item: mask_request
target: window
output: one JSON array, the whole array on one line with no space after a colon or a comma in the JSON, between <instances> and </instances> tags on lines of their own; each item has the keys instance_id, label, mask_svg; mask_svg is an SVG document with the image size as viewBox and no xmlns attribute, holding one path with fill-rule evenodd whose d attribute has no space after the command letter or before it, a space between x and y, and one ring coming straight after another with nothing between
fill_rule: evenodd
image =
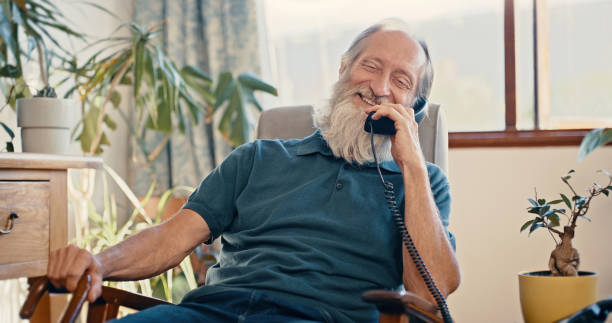
<instances>
[{"instance_id":1,"label":"window","mask_svg":"<svg viewBox=\"0 0 612 323\"><path fill-rule=\"evenodd\" d=\"M410 24L411 30L428 43L435 71L434 84L430 100L445 106L451 131L478 130L498 130L504 128L504 117L503 3L486 0L473 0L458 2L446 0L431 0L426 2L419 0L378 0L374 2L356 2L352 0L314 1L285 0L281 1L268 0L261 2L268 46L265 50L268 61L263 63L264 78L277 86L279 91L278 99L266 101L267 106L306 104L324 104L331 95L332 86L337 80L341 56L359 32L368 26L388 17L398 17Z\"/></svg>"},{"instance_id":2,"label":"window","mask_svg":"<svg viewBox=\"0 0 612 323\"><path fill-rule=\"evenodd\" d=\"M610 126L612 122L612 57L612 19L612 2L604 0L593 1L585 0L548 0L549 24L550 68L550 91L551 97L549 110L541 112L542 128L577 128Z\"/></svg>"},{"instance_id":3,"label":"window","mask_svg":"<svg viewBox=\"0 0 612 323\"><path fill-rule=\"evenodd\" d=\"M287 0L283 1L260 0L259 7L267 46L264 50L263 76L279 87L279 97L265 102L267 106L306 104L325 104L333 84L337 80L340 57L354 37L365 27L387 17L400 17L411 25L411 29L429 44L435 71L434 85L430 100L443 105L446 109L451 147L559 145L574 145L579 143L588 128L609 125L612 119L612 92L607 89L612 80L612 43L607 31L611 29L612 2L602 0L513 0L427 1L383 0L358 4L350 0L316 1Z\"/></svg>"}]
</instances>

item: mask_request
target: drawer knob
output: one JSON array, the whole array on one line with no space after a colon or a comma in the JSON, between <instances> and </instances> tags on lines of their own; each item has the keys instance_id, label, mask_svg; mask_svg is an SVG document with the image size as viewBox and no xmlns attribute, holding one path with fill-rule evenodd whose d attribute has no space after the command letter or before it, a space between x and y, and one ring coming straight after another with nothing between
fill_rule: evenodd
<instances>
[{"instance_id":1,"label":"drawer knob","mask_svg":"<svg viewBox=\"0 0 612 323\"><path fill-rule=\"evenodd\" d=\"M13 231L15 219L16 219L19 217L17 213L13 212L11 212L8 218L7 225L8 229L6 230L1 230L0 228L0 234L7 234Z\"/></svg>"}]
</instances>

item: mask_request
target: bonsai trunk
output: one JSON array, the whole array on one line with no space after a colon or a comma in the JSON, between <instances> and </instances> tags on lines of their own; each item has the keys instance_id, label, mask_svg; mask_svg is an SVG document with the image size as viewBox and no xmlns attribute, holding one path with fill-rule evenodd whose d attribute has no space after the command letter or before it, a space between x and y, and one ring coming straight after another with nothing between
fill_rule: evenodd
<instances>
[{"instance_id":1,"label":"bonsai trunk","mask_svg":"<svg viewBox=\"0 0 612 323\"><path fill-rule=\"evenodd\" d=\"M549 267L552 276L577 276L579 264L580 262L579 255L576 249L572 247L571 242L574 236L574 228L570 226L565 226L563 234L560 234L561 239L561 243L552 251L549 262Z\"/></svg>"}]
</instances>

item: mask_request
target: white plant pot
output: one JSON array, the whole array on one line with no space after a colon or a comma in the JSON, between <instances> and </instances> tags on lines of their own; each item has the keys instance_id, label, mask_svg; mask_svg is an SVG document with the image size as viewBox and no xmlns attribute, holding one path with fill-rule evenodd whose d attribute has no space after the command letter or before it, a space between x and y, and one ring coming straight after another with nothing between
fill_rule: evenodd
<instances>
[{"instance_id":1,"label":"white plant pot","mask_svg":"<svg viewBox=\"0 0 612 323\"><path fill-rule=\"evenodd\" d=\"M74 116L77 112L76 107L76 102L72 100L55 98L37 97L36 98L22 99L17 100L17 125L21 127L22 149L23 152L58 154L69 154L70 130L73 125Z\"/></svg>"}]
</instances>

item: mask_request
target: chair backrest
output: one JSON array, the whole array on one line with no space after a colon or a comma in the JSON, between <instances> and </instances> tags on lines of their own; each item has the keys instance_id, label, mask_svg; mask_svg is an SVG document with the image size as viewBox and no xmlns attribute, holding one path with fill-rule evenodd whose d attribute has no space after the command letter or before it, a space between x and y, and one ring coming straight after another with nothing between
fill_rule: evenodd
<instances>
[{"instance_id":1,"label":"chair backrest","mask_svg":"<svg viewBox=\"0 0 612 323\"><path fill-rule=\"evenodd\" d=\"M282 107L265 110L260 114L257 131L257 138L262 139L285 139L302 138L307 136L314 132L315 128L313 124L312 113L312 106L307 105L303 106L296 106ZM420 145L426 160L437 165L448 175L448 133L443 109L439 105L429 103L426 108L426 115L419 125L419 137Z\"/></svg>"}]
</instances>

